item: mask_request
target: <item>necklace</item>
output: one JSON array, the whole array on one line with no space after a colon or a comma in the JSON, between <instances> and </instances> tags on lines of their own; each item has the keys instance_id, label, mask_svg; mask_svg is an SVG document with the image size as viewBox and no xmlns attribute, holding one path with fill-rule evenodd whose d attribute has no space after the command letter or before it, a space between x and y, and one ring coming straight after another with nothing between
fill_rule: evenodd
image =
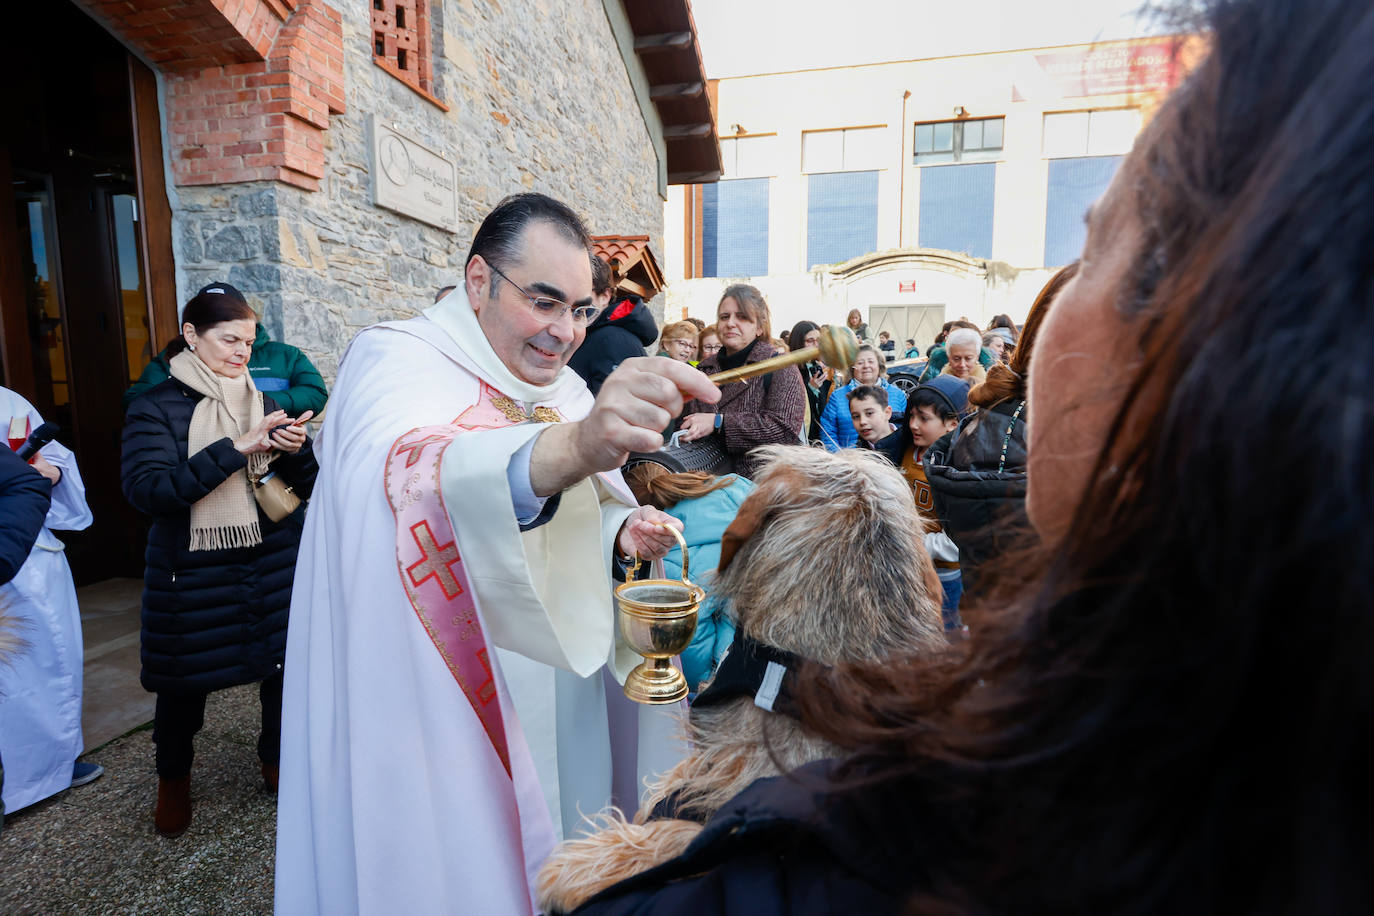
<instances>
[{"instance_id":1,"label":"necklace","mask_svg":"<svg viewBox=\"0 0 1374 916\"><path fill-rule=\"evenodd\" d=\"M999 473L1003 472L1006 461L1010 438L1016 424L1027 403L1023 399L1014 412L1004 435L998 469Z\"/></svg>"}]
</instances>

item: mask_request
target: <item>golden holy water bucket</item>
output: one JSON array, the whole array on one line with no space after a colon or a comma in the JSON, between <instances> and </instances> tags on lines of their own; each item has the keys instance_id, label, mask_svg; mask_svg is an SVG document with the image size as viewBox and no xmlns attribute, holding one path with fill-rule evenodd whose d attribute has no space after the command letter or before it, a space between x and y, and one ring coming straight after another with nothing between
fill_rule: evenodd
<instances>
[{"instance_id":1,"label":"golden holy water bucket","mask_svg":"<svg viewBox=\"0 0 1374 916\"><path fill-rule=\"evenodd\" d=\"M621 633L627 644L646 660L631 671L624 684L624 694L636 702L653 705L676 703L688 695L688 687L685 677L669 660L689 647L695 631L700 603L705 591L688 580L688 553L685 541L675 527L665 526L678 540L682 555L682 579L634 579L642 561L636 556L624 582L615 588Z\"/></svg>"}]
</instances>

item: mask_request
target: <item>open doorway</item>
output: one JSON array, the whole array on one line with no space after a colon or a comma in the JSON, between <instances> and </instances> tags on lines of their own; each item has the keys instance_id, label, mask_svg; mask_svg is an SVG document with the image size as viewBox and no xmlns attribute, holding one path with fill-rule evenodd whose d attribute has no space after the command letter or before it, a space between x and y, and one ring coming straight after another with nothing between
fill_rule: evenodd
<instances>
[{"instance_id":1,"label":"open doorway","mask_svg":"<svg viewBox=\"0 0 1374 916\"><path fill-rule=\"evenodd\" d=\"M51 55L51 41L15 41L0 66L6 88L0 102L6 142L0 149L0 364L5 386L17 391L62 429L57 438L76 453L95 521L88 531L62 534L78 586L114 576L141 576L143 522L122 497L119 484L120 433L124 422L120 395L164 342L159 336L175 326L175 303L169 300L170 284L149 282L171 274L170 225L150 225L148 213L166 213L155 75L69 0L45 3L18 5L10 13L15 34L60 36L64 52L59 63Z\"/></svg>"}]
</instances>

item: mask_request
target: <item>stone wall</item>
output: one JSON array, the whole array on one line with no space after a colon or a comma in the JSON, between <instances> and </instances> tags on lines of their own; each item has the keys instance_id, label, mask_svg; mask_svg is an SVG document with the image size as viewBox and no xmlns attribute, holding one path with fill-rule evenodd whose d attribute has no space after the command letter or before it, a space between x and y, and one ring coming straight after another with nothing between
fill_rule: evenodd
<instances>
[{"instance_id":1,"label":"stone wall","mask_svg":"<svg viewBox=\"0 0 1374 916\"><path fill-rule=\"evenodd\" d=\"M303 348L331 382L347 343L357 331L378 321L411 316L429 304L439 287L459 283L469 242L481 218L505 195L530 189L561 198L583 214L593 234L649 234L655 252L663 251L663 202L657 191L658 163L601 0L516 0L502 4L477 0L435 0L431 7L436 95L450 107L444 112L372 62L369 0L341 0L346 114L333 115L323 137L326 167L317 192L270 181L174 189L174 243L182 303L205 282L223 278L243 290L260 310L271 335ZM372 205L367 122L373 113L457 163L460 230L453 234Z\"/></svg>"}]
</instances>

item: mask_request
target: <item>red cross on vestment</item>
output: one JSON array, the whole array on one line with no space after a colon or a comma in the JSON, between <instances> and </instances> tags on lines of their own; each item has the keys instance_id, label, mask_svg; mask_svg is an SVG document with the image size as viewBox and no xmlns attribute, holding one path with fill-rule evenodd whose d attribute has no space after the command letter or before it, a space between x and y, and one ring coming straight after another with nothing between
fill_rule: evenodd
<instances>
[{"instance_id":1,"label":"red cross on vestment","mask_svg":"<svg viewBox=\"0 0 1374 916\"><path fill-rule=\"evenodd\" d=\"M436 578L446 597L451 600L464 593L451 567L460 562L459 553L454 542L438 545L427 521L422 521L409 528L422 554L422 559L407 567L406 571L416 588L430 578Z\"/></svg>"},{"instance_id":2,"label":"red cross on vestment","mask_svg":"<svg viewBox=\"0 0 1374 916\"><path fill-rule=\"evenodd\" d=\"M405 468L411 468L418 460L425 447L436 442L445 441L447 437L433 434L407 444L398 446L396 450L398 455L403 452L408 453Z\"/></svg>"}]
</instances>

